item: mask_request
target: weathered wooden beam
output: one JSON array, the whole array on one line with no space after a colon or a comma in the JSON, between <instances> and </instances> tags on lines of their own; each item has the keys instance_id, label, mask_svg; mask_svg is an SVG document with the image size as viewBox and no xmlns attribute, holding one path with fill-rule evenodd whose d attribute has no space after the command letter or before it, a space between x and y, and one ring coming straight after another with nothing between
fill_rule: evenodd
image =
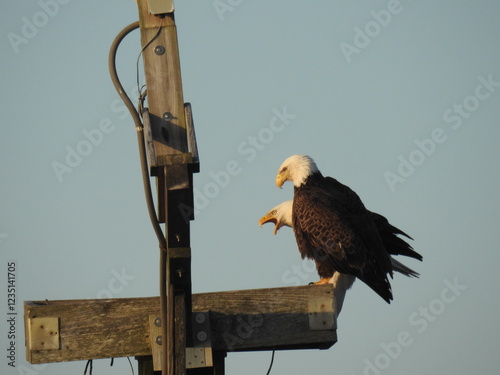
<instances>
[{"instance_id":1,"label":"weathered wooden beam","mask_svg":"<svg viewBox=\"0 0 500 375\"><path fill-rule=\"evenodd\" d=\"M146 46L143 51L144 70L148 95L149 119L151 124L156 166L168 165L170 156L174 154L188 153L188 147L180 65L177 34L173 11L161 17L154 16L149 13L148 5L146 0L138 0L138 7L142 46Z\"/></svg>"},{"instance_id":2,"label":"weathered wooden beam","mask_svg":"<svg viewBox=\"0 0 500 375\"><path fill-rule=\"evenodd\" d=\"M214 353L237 351L245 351L297 349L325 349L336 343L336 327L333 290L332 285L324 285L220 292L196 294L192 295L193 311L193 322L197 317L197 311L209 317L209 325L193 325L193 336L206 339ZM141 298L51 301L25 301L25 324L27 328L38 318L56 318L59 323L57 334L59 338L58 349L43 350L38 346L32 347L32 342L43 343L43 337L30 337L30 332L36 331L37 326L26 330L27 360L32 364L130 356L152 356L150 336L150 315L160 315L159 297ZM209 332L203 331L204 327L209 327Z\"/></svg>"}]
</instances>

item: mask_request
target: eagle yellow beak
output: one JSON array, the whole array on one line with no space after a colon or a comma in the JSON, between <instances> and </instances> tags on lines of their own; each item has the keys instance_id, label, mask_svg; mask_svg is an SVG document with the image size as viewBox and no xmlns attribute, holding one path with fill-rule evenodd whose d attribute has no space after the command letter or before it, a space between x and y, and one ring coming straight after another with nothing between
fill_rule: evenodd
<instances>
[{"instance_id":1,"label":"eagle yellow beak","mask_svg":"<svg viewBox=\"0 0 500 375\"><path fill-rule=\"evenodd\" d=\"M275 224L274 232L275 236L277 232L281 225L279 225L277 218L273 215L272 211L260 218L259 223L259 224L262 228L262 225L266 223L271 222Z\"/></svg>"},{"instance_id":2,"label":"eagle yellow beak","mask_svg":"<svg viewBox=\"0 0 500 375\"><path fill-rule=\"evenodd\" d=\"M288 176L283 173L279 173L276 177L276 181L275 179L276 185L277 187L282 188L282 186L284 183L288 178Z\"/></svg>"}]
</instances>

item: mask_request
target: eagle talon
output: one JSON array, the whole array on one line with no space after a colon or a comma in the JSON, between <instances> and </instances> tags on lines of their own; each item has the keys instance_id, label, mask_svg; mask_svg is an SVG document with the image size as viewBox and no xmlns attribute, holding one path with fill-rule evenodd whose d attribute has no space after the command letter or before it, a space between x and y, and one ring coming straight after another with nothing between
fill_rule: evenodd
<instances>
[{"instance_id":1,"label":"eagle talon","mask_svg":"<svg viewBox=\"0 0 500 375\"><path fill-rule=\"evenodd\" d=\"M328 283L330 279L329 277L325 278L322 278L318 281L312 284L317 285L321 285L328 284Z\"/></svg>"}]
</instances>

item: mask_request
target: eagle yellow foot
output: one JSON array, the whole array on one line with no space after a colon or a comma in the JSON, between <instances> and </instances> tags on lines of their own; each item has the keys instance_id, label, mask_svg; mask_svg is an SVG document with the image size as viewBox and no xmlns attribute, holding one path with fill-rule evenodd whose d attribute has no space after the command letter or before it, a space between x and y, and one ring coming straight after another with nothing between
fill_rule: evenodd
<instances>
[{"instance_id":1,"label":"eagle yellow foot","mask_svg":"<svg viewBox=\"0 0 500 375\"><path fill-rule=\"evenodd\" d=\"M309 284L312 285L310 284L314 285L323 285L328 283L330 279L329 277L325 278L322 278L318 281L314 283Z\"/></svg>"}]
</instances>

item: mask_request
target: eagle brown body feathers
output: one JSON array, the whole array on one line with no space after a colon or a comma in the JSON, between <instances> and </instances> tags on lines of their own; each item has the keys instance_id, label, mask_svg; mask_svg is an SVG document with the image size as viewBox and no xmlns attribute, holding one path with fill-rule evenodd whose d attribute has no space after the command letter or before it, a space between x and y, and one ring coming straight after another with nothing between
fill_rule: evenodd
<instances>
[{"instance_id":1,"label":"eagle brown body feathers","mask_svg":"<svg viewBox=\"0 0 500 375\"><path fill-rule=\"evenodd\" d=\"M321 278L331 277L335 271L342 273L354 275L365 283L389 303L393 299L388 275L392 276L392 266L390 258L383 244L370 212L365 207L355 192L331 177L324 178L318 170L309 176L301 186L294 188L293 213L292 220L297 243L302 256L312 259L316 262L318 273Z\"/></svg>"}]
</instances>

